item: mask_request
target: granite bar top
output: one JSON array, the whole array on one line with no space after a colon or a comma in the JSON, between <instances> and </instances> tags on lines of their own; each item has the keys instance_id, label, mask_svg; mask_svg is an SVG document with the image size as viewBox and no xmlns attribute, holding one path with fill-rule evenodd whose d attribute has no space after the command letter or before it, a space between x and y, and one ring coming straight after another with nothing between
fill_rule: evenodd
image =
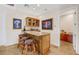
<instances>
[{"instance_id":1,"label":"granite bar top","mask_svg":"<svg viewBox=\"0 0 79 59\"><path fill-rule=\"evenodd\" d=\"M37 36L47 35L50 34L46 32L42 32L34 31L26 31L26 33Z\"/></svg>"}]
</instances>

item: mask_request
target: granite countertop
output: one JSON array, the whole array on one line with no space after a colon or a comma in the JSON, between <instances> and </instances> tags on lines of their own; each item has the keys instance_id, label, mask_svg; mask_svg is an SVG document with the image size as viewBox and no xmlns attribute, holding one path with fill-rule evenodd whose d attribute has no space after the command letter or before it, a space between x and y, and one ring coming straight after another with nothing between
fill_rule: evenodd
<instances>
[{"instance_id":1,"label":"granite countertop","mask_svg":"<svg viewBox=\"0 0 79 59\"><path fill-rule=\"evenodd\" d=\"M26 33L31 34L36 36L40 36L50 34L46 32L42 32L34 31L26 31Z\"/></svg>"}]
</instances>

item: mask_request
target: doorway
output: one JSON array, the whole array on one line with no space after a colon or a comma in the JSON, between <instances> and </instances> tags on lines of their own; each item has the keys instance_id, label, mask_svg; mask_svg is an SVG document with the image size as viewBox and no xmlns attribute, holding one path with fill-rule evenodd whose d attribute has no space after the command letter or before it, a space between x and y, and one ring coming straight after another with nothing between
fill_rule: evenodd
<instances>
[{"instance_id":1,"label":"doorway","mask_svg":"<svg viewBox=\"0 0 79 59\"><path fill-rule=\"evenodd\" d=\"M60 18L60 46L62 49L67 51L68 52L69 50L69 53L74 52L73 43L73 26L74 22L73 17L74 19L73 14L74 13L66 13L68 14L61 15Z\"/></svg>"}]
</instances>

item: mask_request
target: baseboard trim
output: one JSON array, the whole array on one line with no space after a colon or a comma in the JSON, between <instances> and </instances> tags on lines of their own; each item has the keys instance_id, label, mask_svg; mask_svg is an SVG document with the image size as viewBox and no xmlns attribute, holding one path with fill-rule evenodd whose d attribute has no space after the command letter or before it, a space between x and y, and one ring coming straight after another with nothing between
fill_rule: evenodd
<instances>
[{"instance_id":1,"label":"baseboard trim","mask_svg":"<svg viewBox=\"0 0 79 59\"><path fill-rule=\"evenodd\" d=\"M16 42L14 43L12 43L1 45L0 46L9 46L17 44Z\"/></svg>"}]
</instances>

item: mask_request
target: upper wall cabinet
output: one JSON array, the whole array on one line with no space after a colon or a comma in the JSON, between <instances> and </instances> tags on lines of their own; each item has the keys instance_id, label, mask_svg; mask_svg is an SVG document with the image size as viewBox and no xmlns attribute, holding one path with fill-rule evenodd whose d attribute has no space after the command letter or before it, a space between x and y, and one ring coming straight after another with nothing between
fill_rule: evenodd
<instances>
[{"instance_id":1,"label":"upper wall cabinet","mask_svg":"<svg viewBox=\"0 0 79 59\"><path fill-rule=\"evenodd\" d=\"M32 27L39 27L40 22L39 19L34 18L30 17L26 17L26 25Z\"/></svg>"}]
</instances>

